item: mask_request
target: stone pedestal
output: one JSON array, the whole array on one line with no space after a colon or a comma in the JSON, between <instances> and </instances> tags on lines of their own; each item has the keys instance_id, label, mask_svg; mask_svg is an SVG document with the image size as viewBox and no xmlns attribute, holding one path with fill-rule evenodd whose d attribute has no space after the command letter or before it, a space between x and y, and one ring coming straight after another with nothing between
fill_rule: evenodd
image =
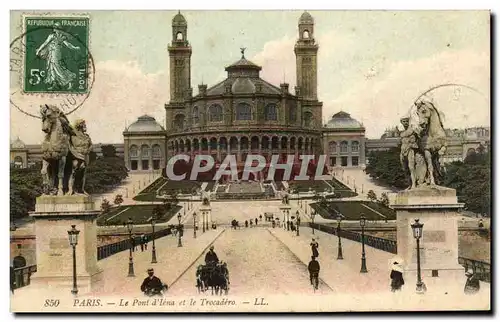
<instances>
[{"instance_id":1,"label":"stone pedestal","mask_svg":"<svg viewBox=\"0 0 500 322\"><path fill-rule=\"evenodd\" d=\"M75 225L76 229L80 231L76 248L76 261L77 283L80 294L96 290L95 286L102 276L102 271L97 264L97 231L96 218L99 213L95 208L91 197L87 196L74 195L72 196L41 196L36 199L35 212L30 215L34 218L34 230L36 237L36 256L37 272L32 276L31 283L33 287L42 288L64 288L69 294L73 284L73 259L72 247L69 243L68 230L71 230L71 225Z\"/></svg>"},{"instance_id":2,"label":"stone pedestal","mask_svg":"<svg viewBox=\"0 0 500 322\"><path fill-rule=\"evenodd\" d=\"M211 229L212 218L211 215L211 209L210 205L201 205L199 208L199 212L201 216L203 216L203 213L205 213L205 219L208 223L208 229ZM200 222L203 222L203 217L199 217Z\"/></svg>"},{"instance_id":3,"label":"stone pedestal","mask_svg":"<svg viewBox=\"0 0 500 322\"><path fill-rule=\"evenodd\" d=\"M463 288L466 279L464 269L458 262L458 210L464 206L457 202L456 190L439 186L420 188L399 192L391 206L397 211L397 245L398 257L402 258L405 271L405 287L415 287L417 272L417 254L416 243L411 226L417 218L424 225L420 246L421 271L422 279L428 288L437 287L445 292L455 288Z\"/></svg>"}]
</instances>

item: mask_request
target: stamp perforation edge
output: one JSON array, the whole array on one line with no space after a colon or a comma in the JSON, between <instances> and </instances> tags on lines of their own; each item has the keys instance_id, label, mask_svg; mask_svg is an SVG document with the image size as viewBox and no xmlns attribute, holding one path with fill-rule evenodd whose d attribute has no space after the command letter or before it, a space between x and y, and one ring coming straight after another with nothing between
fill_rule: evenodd
<instances>
[{"instance_id":1,"label":"stamp perforation edge","mask_svg":"<svg viewBox=\"0 0 500 322\"><path fill-rule=\"evenodd\" d=\"M24 43L27 30L26 23L26 18L80 18L84 18L88 19L88 31L87 42L88 60L92 60L91 49L91 25L92 21L90 13L83 12L79 13L62 11L56 15L54 12L39 12L34 11L30 12L25 12L21 13L20 29L22 37L18 40L22 43ZM24 80L26 52L22 49L20 57L21 56L22 63L19 75L20 81L19 81L21 93L24 95L43 98L48 96L56 98L63 96L89 96L95 79L95 73L94 64L87 62L88 72L87 70L88 80L87 92L65 93L57 92L53 93L41 92L26 92Z\"/></svg>"}]
</instances>

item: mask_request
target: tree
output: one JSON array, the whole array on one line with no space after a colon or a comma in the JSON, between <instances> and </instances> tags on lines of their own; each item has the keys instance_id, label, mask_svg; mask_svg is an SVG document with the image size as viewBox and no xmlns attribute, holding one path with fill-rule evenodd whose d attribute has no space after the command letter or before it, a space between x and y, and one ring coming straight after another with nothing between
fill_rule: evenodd
<instances>
[{"instance_id":1,"label":"tree","mask_svg":"<svg viewBox=\"0 0 500 322\"><path fill-rule=\"evenodd\" d=\"M374 191L373 190L369 190L367 194L367 198L372 201L376 201L377 199L377 197Z\"/></svg>"},{"instance_id":2,"label":"tree","mask_svg":"<svg viewBox=\"0 0 500 322\"><path fill-rule=\"evenodd\" d=\"M102 156L105 158L116 157L116 149L113 145L109 144L107 145L102 145L101 148Z\"/></svg>"},{"instance_id":3,"label":"tree","mask_svg":"<svg viewBox=\"0 0 500 322\"><path fill-rule=\"evenodd\" d=\"M101 204L101 211L104 213L110 212L109 211L111 207L110 202L106 199L104 199Z\"/></svg>"},{"instance_id":4,"label":"tree","mask_svg":"<svg viewBox=\"0 0 500 322\"><path fill-rule=\"evenodd\" d=\"M124 202L123 198L121 194L117 194L115 197L114 202L114 204L119 205Z\"/></svg>"},{"instance_id":5,"label":"tree","mask_svg":"<svg viewBox=\"0 0 500 322\"><path fill-rule=\"evenodd\" d=\"M387 207L389 207L389 199L387 193L383 192L381 195L380 200L379 198L379 203Z\"/></svg>"},{"instance_id":6,"label":"tree","mask_svg":"<svg viewBox=\"0 0 500 322\"><path fill-rule=\"evenodd\" d=\"M385 151L371 151L368 157L368 164L365 171L372 178L376 181L388 186L402 189L407 188L410 184L409 174L405 173L401 165L400 158L400 147L396 147Z\"/></svg>"}]
</instances>

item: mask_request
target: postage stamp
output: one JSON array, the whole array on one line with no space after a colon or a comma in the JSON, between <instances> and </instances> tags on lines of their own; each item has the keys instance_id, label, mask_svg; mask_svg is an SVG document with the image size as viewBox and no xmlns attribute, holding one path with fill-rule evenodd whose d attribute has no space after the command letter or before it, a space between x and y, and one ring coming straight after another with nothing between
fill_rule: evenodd
<instances>
[{"instance_id":1,"label":"postage stamp","mask_svg":"<svg viewBox=\"0 0 500 322\"><path fill-rule=\"evenodd\" d=\"M86 93L88 89L88 70L89 54L88 50L89 38L89 17L39 17L27 16L24 21L25 29L25 56L23 81L24 79L24 91L28 93Z\"/></svg>"},{"instance_id":2,"label":"postage stamp","mask_svg":"<svg viewBox=\"0 0 500 322\"><path fill-rule=\"evenodd\" d=\"M10 57L10 303L12 312L132 312L136 313L307 312L491 311L492 279L490 250L493 231L491 202L490 12L486 11L127 11L51 12L11 12Z\"/></svg>"}]
</instances>

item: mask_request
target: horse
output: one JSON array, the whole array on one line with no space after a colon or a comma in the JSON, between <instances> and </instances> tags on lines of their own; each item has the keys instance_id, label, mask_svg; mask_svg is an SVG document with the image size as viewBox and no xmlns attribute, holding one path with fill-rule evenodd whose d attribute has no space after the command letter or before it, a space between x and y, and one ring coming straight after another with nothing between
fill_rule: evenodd
<instances>
[{"instance_id":1,"label":"horse","mask_svg":"<svg viewBox=\"0 0 500 322\"><path fill-rule=\"evenodd\" d=\"M427 183L431 185L436 185L436 177L441 176L439 160L440 155L443 155L446 149L446 135L440 114L432 102L428 101L420 101L416 103L416 115L418 119L418 123L416 127L417 134L420 138L420 147L423 152L427 168Z\"/></svg>"},{"instance_id":2,"label":"horse","mask_svg":"<svg viewBox=\"0 0 500 322\"><path fill-rule=\"evenodd\" d=\"M196 276L196 286L199 292L206 292L210 287L212 295L215 293L217 295L222 295L223 291L227 296L229 288L229 275L226 262L221 264L217 264L213 266L205 265L199 265L197 269Z\"/></svg>"},{"instance_id":3,"label":"horse","mask_svg":"<svg viewBox=\"0 0 500 322\"><path fill-rule=\"evenodd\" d=\"M55 106L50 106L45 104L40 107L40 112L42 119L42 131L46 134L42 145L42 167L41 172L43 180L43 195L64 195L64 179L67 179L68 170L66 166L67 157L69 153L70 143L70 137L76 134L65 115Z\"/></svg>"}]
</instances>

